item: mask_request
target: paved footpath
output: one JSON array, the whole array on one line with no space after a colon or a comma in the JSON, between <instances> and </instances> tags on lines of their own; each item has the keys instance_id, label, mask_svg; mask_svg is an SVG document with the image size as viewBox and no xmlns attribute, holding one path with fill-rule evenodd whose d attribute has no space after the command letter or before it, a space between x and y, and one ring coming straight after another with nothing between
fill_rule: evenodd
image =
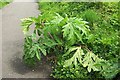
<instances>
[{"instance_id":1,"label":"paved footpath","mask_svg":"<svg viewBox=\"0 0 120 80\"><path fill-rule=\"evenodd\" d=\"M23 49L23 44L24 36L21 29L20 22L21 24L20 19L23 18L31 16L37 16L39 13L37 3L31 2L15 2L11 3L2 9L2 39L0 37L0 41L2 40L2 77L5 78L45 78L49 77L50 71L51 70L49 66L49 65L46 64L42 65L42 64L38 66L33 69L29 68L24 65L22 61ZM1 23L1 19L0 21ZM1 27L0 29L1 31Z\"/></svg>"}]
</instances>

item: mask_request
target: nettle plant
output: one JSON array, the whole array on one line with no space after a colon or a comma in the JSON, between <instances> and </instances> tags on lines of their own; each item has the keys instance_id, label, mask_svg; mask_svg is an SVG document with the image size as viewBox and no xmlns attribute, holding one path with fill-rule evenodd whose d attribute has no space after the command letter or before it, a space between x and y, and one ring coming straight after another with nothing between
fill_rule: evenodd
<instances>
[{"instance_id":1,"label":"nettle plant","mask_svg":"<svg viewBox=\"0 0 120 80\"><path fill-rule=\"evenodd\" d=\"M62 55L62 57L56 62L57 64L62 66L60 70L59 68L57 73L57 69L54 70L55 74L53 74L51 75L55 78L83 78L84 75L75 77L72 75L68 75L69 69L71 70L73 67L73 71L76 70L77 70L75 75L79 75L81 72L77 69L80 69L79 68L84 70L88 72L86 73L96 72L106 78L111 78L115 76L118 72L118 66L117 64L113 64L110 60L107 60L103 59L96 54L94 54L92 50L89 49L88 44L89 43L90 43L91 30L89 29L88 22L87 22L80 18L74 17L68 17L67 14L63 17L57 13L56 14L52 20L48 21L47 19L46 21L43 15L39 15L37 18L33 17L25 18L20 21L22 21L23 31L25 35L24 51L24 55L23 58L26 64L27 63L29 65L34 65L36 62L41 60L42 55L46 56L50 54L58 55ZM33 24L35 24L34 32L31 34L29 33L30 27ZM66 74L65 76L60 75L62 74L64 75L64 70L68 70L68 71ZM58 73L61 71L61 74ZM60 63L61 61L62 63L62 64ZM56 57L58 57L57 55Z\"/></svg>"}]
</instances>

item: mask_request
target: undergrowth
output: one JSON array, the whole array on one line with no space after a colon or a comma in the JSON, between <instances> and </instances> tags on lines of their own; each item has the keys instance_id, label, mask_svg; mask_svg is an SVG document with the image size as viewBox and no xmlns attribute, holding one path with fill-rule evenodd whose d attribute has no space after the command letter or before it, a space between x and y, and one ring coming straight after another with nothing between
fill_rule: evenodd
<instances>
[{"instance_id":1,"label":"undergrowth","mask_svg":"<svg viewBox=\"0 0 120 80\"><path fill-rule=\"evenodd\" d=\"M87 79L93 80L102 79L110 80L114 78L118 75L120 71L119 66L119 54L120 50L119 41L120 37L119 36L119 32L120 26L118 18L118 13L119 11L117 2L112 3L104 2L89 3L85 2L81 2L77 3L73 2L68 3L62 2L39 2L39 5L41 13L36 19L36 17L32 17L21 19L22 23L23 31L25 35L24 51L24 55L23 58L26 64L31 65L35 65L36 62L41 60L41 57L46 56L46 57L51 54L55 55L55 59L53 69L51 76L52 76L57 79L63 79L63 78L68 80L68 77L70 80L74 79L81 80L86 78ZM31 34L29 33L30 25L35 24L34 32Z\"/></svg>"}]
</instances>

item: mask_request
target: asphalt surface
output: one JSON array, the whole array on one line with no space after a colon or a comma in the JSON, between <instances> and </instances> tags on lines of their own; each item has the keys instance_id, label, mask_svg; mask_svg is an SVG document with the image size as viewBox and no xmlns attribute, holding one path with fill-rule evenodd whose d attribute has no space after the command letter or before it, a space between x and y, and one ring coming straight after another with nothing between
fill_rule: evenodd
<instances>
[{"instance_id":1,"label":"asphalt surface","mask_svg":"<svg viewBox=\"0 0 120 80\"><path fill-rule=\"evenodd\" d=\"M2 76L2 10L0 10L0 79Z\"/></svg>"},{"instance_id":2,"label":"asphalt surface","mask_svg":"<svg viewBox=\"0 0 120 80\"><path fill-rule=\"evenodd\" d=\"M23 18L33 16L37 16L39 13L37 3L31 2L14 2L12 3L11 3L2 9L2 15L0 17L0 24L2 24L2 28L0 25L0 32L2 32L2 35L0 35L0 45L3 44L0 47L0 50L2 46L2 53L1 51L0 54L2 54L2 58L1 57L0 60L2 59L2 78L49 78L50 73L51 69L49 65L47 63L41 64L33 68L26 67L24 63L22 62L23 48L24 36L21 29L20 22L21 24L20 19ZM33 26L30 27L34 27L34 24Z\"/></svg>"}]
</instances>

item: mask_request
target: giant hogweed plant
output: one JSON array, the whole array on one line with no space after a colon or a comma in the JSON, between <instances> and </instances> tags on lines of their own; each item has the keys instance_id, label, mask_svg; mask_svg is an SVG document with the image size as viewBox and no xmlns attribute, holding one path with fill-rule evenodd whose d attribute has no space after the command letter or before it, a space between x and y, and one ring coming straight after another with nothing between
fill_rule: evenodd
<instances>
[{"instance_id":1,"label":"giant hogweed plant","mask_svg":"<svg viewBox=\"0 0 120 80\"><path fill-rule=\"evenodd\" d=\"M62 57L61 59L63 63L62 66L64 68L75 68L77 69L79 67L86 69L88 73L94 72L98 72L101 75L106 78L111 78L115 76L118 72L119 71L117 63L113 64L112 61L103 59L96 54L91 50L89 49L88 44L89 42L90 44L90 37L92 34L87 22L80 18L74 17L68 17L67 14L63 17L57 13L56 14L53 19L48 21L46 20L45 19L43 15L39 15L37 18L33 17L32 17L21 19L22 23L23 31L25 35L24 51L24 55L23 58L26 64L27 63L29 65L34 65L36 62L41 60L42 55L46 56L52 53L52 54L56 55L62 55ZM35 23L35 27L33 32L31 35L29 32L30 26ZM60 77L56 75L53 75L53 77L58 78L63 78L65 77ZM59 63L59 62L60 61L56 62ZM70 77L71 78L69 75L68 78Z\"/></svg>"}]
</instances>

